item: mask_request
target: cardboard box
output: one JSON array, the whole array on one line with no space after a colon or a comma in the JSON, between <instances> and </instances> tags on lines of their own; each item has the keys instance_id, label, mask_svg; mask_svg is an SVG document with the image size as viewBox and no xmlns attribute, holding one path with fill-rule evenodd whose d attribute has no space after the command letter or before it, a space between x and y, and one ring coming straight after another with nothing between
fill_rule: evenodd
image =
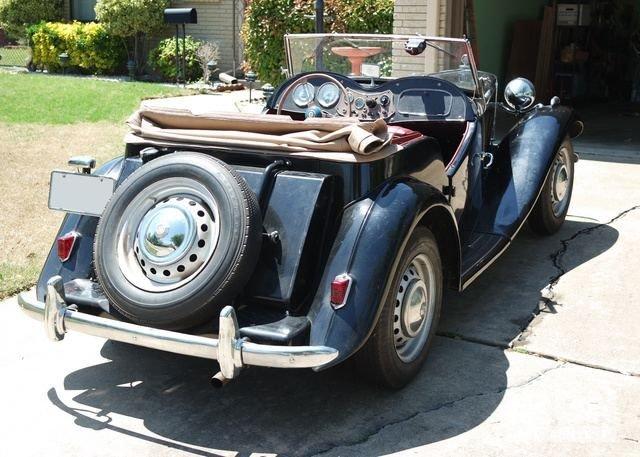
<instances>
[{"instance_id":1,"label":"cardboard box","mask_svg":"<svg viewBox=\"0 0 640 457\"><path fill-rule=\"evenodd\" d=\"M557 5L557 26L585 26L590 25L591 17L591 7L587 4L579 4L566 3Z\"/></svg>"}]
</instances>

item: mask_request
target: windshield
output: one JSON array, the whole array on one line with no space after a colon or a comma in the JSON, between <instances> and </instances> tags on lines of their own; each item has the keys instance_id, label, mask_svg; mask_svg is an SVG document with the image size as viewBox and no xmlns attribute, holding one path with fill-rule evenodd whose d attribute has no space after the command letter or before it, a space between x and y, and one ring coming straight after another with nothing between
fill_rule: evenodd
<instances>
[{"instance_id":1,"label":"windshield","mask_svg":"<svg viewBox=\"0 0 640 457\"><path fill-rule=\"evenodd\" d=\"M329 71L352 77L361 78L392 79L416 75L429 75L449 81L466 91L477 92L477 75L470 45L466 39L440 38L428 38L416 36L389 35L331 34L292 34L285 37L289 76L312 71Z\"/></svg>"}]
</instances>

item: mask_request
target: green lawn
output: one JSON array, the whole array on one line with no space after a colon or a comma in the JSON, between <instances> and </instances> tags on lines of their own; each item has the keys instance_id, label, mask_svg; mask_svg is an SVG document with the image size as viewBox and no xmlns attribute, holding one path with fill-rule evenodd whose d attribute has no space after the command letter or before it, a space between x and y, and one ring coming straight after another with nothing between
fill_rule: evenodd
<instances>
[{"instance_id":1,"label":"green lawn","mask_svg":"<svg viewBox=\"0 0 640 457\"><path fill-rule=\"evenodd\" d=\"M70 77L41 74L16 74L0 72L0 122L12 123L71 124L81 122L122 122L129 116L143 98L183 94L184 90L166 85L109 81L88 78Z\"/></svg>"},{"instance_id":2,"label":"green lawn","mask_svg":"<svg viewBox=\"0 0 640 457\"><path fill-rule=\"evenodd\" d=\"M0 300L34 285L55 236L63 213L48 210L47 203L50 171L54 169L68 169L66 162L71 155L91 154L101 163L123 153L123 137L127 129L123 122L144 98L189 93L178 88L155 84L104 81L91 78L69 77L40 74L13 74L0 70L0 152L2 159L0 170L0 285Z\"/></svg>"}]
</instances>

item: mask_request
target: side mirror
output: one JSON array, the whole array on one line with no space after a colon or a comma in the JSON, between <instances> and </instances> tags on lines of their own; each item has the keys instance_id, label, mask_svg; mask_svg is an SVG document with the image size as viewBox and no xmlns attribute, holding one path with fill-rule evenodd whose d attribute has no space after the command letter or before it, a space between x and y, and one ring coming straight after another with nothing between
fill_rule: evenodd
<instances>
[{"instance_id":1,"label":"side mirror","mask_svg":"<svg viewBox=\"0 0 640 457\"><path fill-rule=\"evenodd\" d=\"M532 82L524 78L516 78L508 83L504 92L504 97L508 106L517 112L523 112L530 108L535 103L535 88Z\"/></svg>"}]
</instances>

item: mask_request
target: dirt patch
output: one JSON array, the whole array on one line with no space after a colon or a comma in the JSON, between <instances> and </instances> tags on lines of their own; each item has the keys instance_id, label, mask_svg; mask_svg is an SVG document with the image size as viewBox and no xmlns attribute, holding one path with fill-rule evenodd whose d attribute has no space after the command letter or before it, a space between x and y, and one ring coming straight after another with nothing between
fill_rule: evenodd
<instances>
[{"instance_id":1,"label":"dirt patch","mask_svg":"<svg viewBox=\"0 0 640 457\"><path fill-rule=\"evenodd\" d=\"M3 154L0 171L0 299L33 285L50 248L63 215L62 213L49 210L47 206L50 172L55 169L68 170L67 161L70 156L86 154L95 156L99 164L123 153L123 136L126 131L125 125L102 122L67 125L0 124L0 150Z\"/></svg>"}]
</instances>

